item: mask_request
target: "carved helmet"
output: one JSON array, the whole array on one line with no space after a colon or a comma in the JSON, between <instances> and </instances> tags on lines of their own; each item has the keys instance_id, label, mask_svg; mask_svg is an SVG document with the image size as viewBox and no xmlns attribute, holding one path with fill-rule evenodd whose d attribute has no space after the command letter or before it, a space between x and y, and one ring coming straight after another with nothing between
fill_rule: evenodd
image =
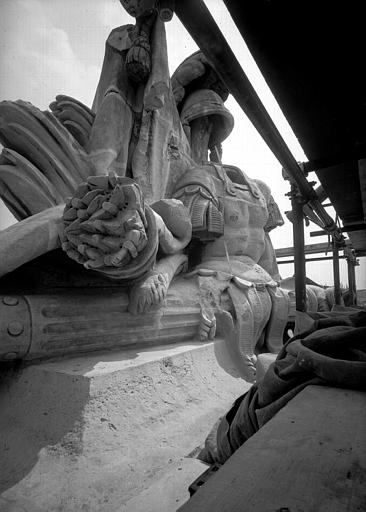
<instances>
[{"instance_id":1,"label":"carved helmet","mask_svg":"<svg viewBox=\"0 0 366 512\"><path fill-rule=\"evenodd\" d=\"M208 146L211 148L219 144L228 137L232 130L234 125L234 119L231 113L224 105L223 99L215 91L208 89L200 89L193 92L185 99L180 116L183 126L188 125L195 119L205 116L212 116L214 124Z\"/></svg>"}]
</instances>

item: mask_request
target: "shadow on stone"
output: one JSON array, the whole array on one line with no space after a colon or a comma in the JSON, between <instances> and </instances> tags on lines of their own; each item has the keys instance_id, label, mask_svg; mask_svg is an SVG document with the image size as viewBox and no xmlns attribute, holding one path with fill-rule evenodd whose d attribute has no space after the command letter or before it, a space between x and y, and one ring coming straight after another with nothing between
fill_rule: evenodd
<instances>
[{"instance_id":1,"label":"shadow on stone","mask_svg":"<svg viewBox=\"0 0 366 512\"><path fill-rule=\"evenodd\" d=\"M10 488L24 478L32 469L37 462L41 450L55 451L55 456L66 456L71 457L80 453L82 449L81 439L83 427L82 413L89 396L89 379L78 376L59 379L60 375L42 370L42 366L28 367L2 365L0 381L0 407L1 411L0 428L1 443L0 448L1 469L0 474L0 493Z\"/></svg>"}]
</instances>

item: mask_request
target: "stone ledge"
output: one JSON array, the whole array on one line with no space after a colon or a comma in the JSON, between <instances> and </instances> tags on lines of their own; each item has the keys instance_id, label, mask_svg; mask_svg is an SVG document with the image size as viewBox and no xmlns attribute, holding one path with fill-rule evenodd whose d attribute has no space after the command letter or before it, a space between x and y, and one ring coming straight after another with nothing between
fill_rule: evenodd
<instances>
[{"instance_id":1,"label":"stone ledge","mask_svg":"<svg viewBox=\"0 0 366 512\"><path fill-rule=\"evenodd\" d=\"M147 490L153 482L166 478L173 467L203 442L212 425L228 408L235 399L249 388L249 384L234 377L235 373L228 360L222 339L207 343L195 342L137 350L88 354L87 356L29 366L17 374L6 378L0 394L1 420L0 428L3 446L1 480L3 492L1 505L8 512L15 512L21 507L39 512L66 511L108 512L120 509L127 502Z\"/></svg>"},{"instance_id":2,"label":"stone ledge","mask_svg":"<svg viewBox=\"0 0 366 512\"><path fill-rule=\"evenodd\" d=\"M309 386L297 395L254 435L246 441L206 483L180 508L178 512L241 512L246 509L251 512L278 511L291 511L354 512L363 510L366 499L366 452L365 447L366 393L347 389L319 386Z\"/></svg>"},{"instance_id":3,"label":"stone ledge","mask_svg":"<svg viewBox=\"0 0 366 512\"><path fill-rule=\"evenodd\" d=\"M150 487L141 492L140 494L134 497L121 507L117 512L173 512L183 503L189 498L188 486L201 474L209 467L197 459L187 458L183 458L170 467L168 472L165 472L156 479L153 479Z\"/></svg>"}]
</instances>

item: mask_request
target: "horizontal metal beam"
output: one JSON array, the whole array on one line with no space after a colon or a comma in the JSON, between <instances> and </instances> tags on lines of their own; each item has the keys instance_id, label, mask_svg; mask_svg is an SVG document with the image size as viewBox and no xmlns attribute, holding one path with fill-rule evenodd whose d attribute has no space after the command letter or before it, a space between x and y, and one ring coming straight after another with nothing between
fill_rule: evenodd
<instances>
[{"instance_id":1,"label":"horizontal metal beam","mask_svg":"<svg viewBox=\"0 0 366 512\"><path fill-rule=\"evenodd\" d=\"M316 244L305 245L305 254L314 254L330 252L332 251L331 245L327 243L320 243ZM284 248L280 248L275 250L276 259L277 258L294 256L294 247L286 247Z\"/></svg>"},{"instance_id":2,"label":"horizontal metal beam","mask_svg":"<svg viewBox=\"0 0 366 512\"><path fill-rule=\"evenodd\" d=\"M356 224L352 224L344 226L338 229L342 232L346 232L346 233L350 232L359 231L365 231L366 229L366 224L364 223L360 223ZM316 231L310 232L310 236L312 237L321 236L327 235L327 232L324 230L318 230L320 231Z\"/></svg>"},{"instance_id":3,"label":"horizontal metal beam","mask_svg":"<svg viewBox=\"0 0 366 512\"><path fill-rule=\"evenodd\" d=\"M312 186L308 181L265 108L216 23L202 0L178 0L175 5L175 12L180 20L218 74L224 82L233 96L292 180L296 183L300 193L318 215L324 225L324 229L339 240L344 239L333 220L322 206Z\"/></svg>"},{"instance_id":4,"label":"horizontal metal beam","mask_svg":"<svg viewBox=\"0 0 366 512\"><path fill-rule=\"evenodd\" d=\"M305 263L311 262L313 261L332 260L333 260L333 256L331 256L327 257L309 258L305 259ZM285 260L277 261L277 264L294 264L294 260L292 259L290 260ZM339 259L343 259L346 257L340 254Z\"/></svg>"}]
</instances>

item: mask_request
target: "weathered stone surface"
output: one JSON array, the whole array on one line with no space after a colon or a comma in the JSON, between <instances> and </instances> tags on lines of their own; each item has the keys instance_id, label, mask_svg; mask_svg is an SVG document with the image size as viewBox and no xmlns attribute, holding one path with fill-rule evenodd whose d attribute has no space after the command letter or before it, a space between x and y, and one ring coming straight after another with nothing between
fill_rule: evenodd
<instances>
[{"instance_id":1,"label":"weathered stone surface","mask_svg":"<svg viewBox=\"0 0 366 512\"><path fill-rule=\"evenodd\" d=\"M192 84L195 84L195 89L209 89L220 95L220 96L224 101L228 98L229 92L226 86L208 62L203 52L199 50L188 57L182 62L174 72L171 79L173 92L176 103L179 105L185 97L189 95L193 88Z\"/></svg>"},{"instance_id":2,"label":"weathered stone surface","mask_svg":"<svg viewBox=\"0 0 366 512\"><path fill-rule=\"evenodd\" d=\"M128 311L129 305L128 293L122 288L110 289L79 290L65 289L61 293L28 295L6 295L0 300L20 300L28 306L17 313L17 321L27 327L27 345L20 355L28 360L44 359L94 351L132 346L144 346L156 344L180 342L184 340L195 339L200 321L200 307L197 287L190 285L180 278L169 291L166 299L161 307L153 307L142 315L134 316ZM9 342L0 347L0 359L7 359L6 355L11 351ZM5 314L1 319L1 331L8 331L10 316Z\"/></svg>"},{"instance_id":3,"label":"weathered stone surface","mask_svg":"<svg viewBox=\"0 0 366 512\"><path fill-rule=\"evenodd\" d=\"M132 25L124 26L113 30L107 40L103 68L93 104L96 115L87 147L87 151L94 166L99 174L106 174L110 169L121 175L132 176L141 186L146 202L149 204L164 197L171 197L172 189L179 176L192 162L188 142L184 134L171 90L164 24L159 18L154 25L150 27L151 71L145 84L135 84L129 81L125 67L128 52L133 44L136 31Z\"/></svg>"},{"instance_id":4,"label":"weathered stone surface","mask_svg":"<svg viewBox=\"0 0 366 512\"><path fill-rule=\"evenodd\" d=\"M62 212L65 205L61 205L45 210L21 221L0 232L0 277L10 272L25 263L49 251L61 246L62 220Z\"/></svg>"},{"instance_id":5,"label":"weathered stone surface","mask_svg":"<svg viewBox=\"0 0 366 512\"><path fill-rule=\"evenodd\" d=\"M206 434L210 425L248 385L241 380L234 379L227 373L234 370L229 366L223 370L220 364L226 364L220 354L225 348L222 340L208 343L192 343L173 345L146 350L137 349L114 353L108 352L29 367L7 376L3 374L5 393L0 394L1 412L1 489L0 506L9 512L14 512L22 507L29 511L46 512L85 510L92 512L109 512L113 510L132 510L122 506L177 469L183 458L194 452ZM186 481L182 482L181 493L187 495ZM191 481L197 475L192 472Z\"/></svg>"},{"instance_id":6,"label":"weathered stone surface","mask_svg":"<svg viewBox=\"0 0 366 512\"><path fill-rule=\"evenodd\" d=\"M110 336L114 320L110 319L106 298L104 308L96 296L92 298L98 306L96 333L100 341L103 332L111 338L111 346L146 341L138 326L141 318L158 326L173 277L188 270L186 293L199 297L200 311L196 334L201 340L212 339L216 331L225 333L232 357L245 380L254 381L256 355L262 351L279 352L288 313L288 294L278 289L279 274L268 232L281 223L281 216L266 184L248 177L239 169L220 162L221 144L233 127L232 116L222 103L228 93L216 73L200 52L187 59L173 76L173 88L170 83L164 23L146 5L127 4L136 14L136 26L128 25L113 30L108 38L103 66L92 110L69 97L59 96L52 105L55 117L20 103L5 102L3 109L5 117L14 118L3 131L13 149L24 147L24 154L40 170L31 196L34 209L39 194L41 206L47 203L46 190L54 188L60 197L53 196L50 201L65 201L62 247L70 257L87 268L128 285L128 311L123 319L137 332L135 338L125 331L121 337ZM58 246L58 220L53 214L47 225L43 216L41 228L33 219L13 228L5 240L10 248L41 233L34 250L27 256L15 254L13 266L6 263L3 273L28 260ZM84 342L90 349L101 349L97 342L80 341L87 333L78 321L72 324L76 340L60 347L60 353L79 351ZM6 163L7 181L13 185L11 193L20 215L28 215L27 206L21 211L23 189L17 187L17 173L12 176ZM164 326L149 331L158 342L164 334ZM216 163L206 161L210 149ZM41 351L52 346L47 337ZM143 67L143 76L136 72L136 66ZM67 310L66 315L73 319L73 310ZM43 141L42 130L50 131ZM84 307L93 310L90 300ZM141 7L144 17L137 14ZM56 326L56 337L61 334Z\"/></svg>"},{"instance_id":7,"label":"weathered stone surface","mask_svg":"<svg viewBox=\"0 0 366 512\"><path fill-rule=\"evenodd\" d=\"M62 198L72 194L79 182L90 174L90 169L85 160L85 153L78 143L58 120L48 112L42 112L29 103L19 100L15 102L5 101L0 102L0 140L5 147L19 154L13 153L13 160L11 164L15 166L15 171L21 172L25 169L28 174L32 174L33 186L40 186L40 194L45 191L40 182L47 180ZM17 199L22 204L22 189L18 190L16 184L12 182L10 188L15 204ZM2 159L0 163L0 183L2 182L8 187L8 174L2 178L1 164L9 164L6 150L4 154L6 160ZM30 207L27 215L17 216L18 219L29 215L38 212L36 200L34 204L34 210ZM38 178L33 178L36 173ZM56 195L55 200L60 199ZM39 177L42 173L44 178Z\"/></svg>"},{"instance_id":8,"label":"weathered stone surface","mask_svg":"<svg viewBox=\"0 0 366 512\"><path fill-rule=\"evenodd\" d=\"M112 278L123 279L127 273L130 280L135 277L139 277L153 267L158 246L158 232L153 214L145 206L140 187L131 178L122 178L110 172L109 176L100 176L90 177L76 189L74 198L67 202L63 215L64 227L64 239L62 247L70 257L86 267L102 273Z\"/></svg>"},{"instance_id":9,"label":"weathered stone surface","mask_svg":"<svg viewBox=\"0 0 366 512\"><path fill-rule=\"evenodd\" d=\"M288 317L288 293L284 290L279 290L277 282L278 272L273 247L268 242L268 232L264 229L268 220L267 199L271 198L270 194L266 198L256 180L249 179L241 170L212 163L208 163L189 170L178 183L175 194L189 210L192 217L192 237L201 241L200 252L196 248L196 265L195 270L198 275L203 319L201 335L212 336L215 316L217 321L217 330L227 337L230 349L243 377L252 382L256 377L256 355L261 352L278 352L282 345L283 333Z\"/></svg>"},{"instance_id":10,"label":"weathered stone surface","mask_svg":"<svg viewBox=\"0 0 366 512\"><path fill-rule=\"evenodd\" d=\"M166 226L173 234L173 235L179 239L188 239L190 242L192 230L191 221L187 210L179 200L173 199L163 199L156 202L151 205L152 209L162 217Z\"/></svg>"},{"instance_id":11,"label":"weathered stone surface","mask_svg":"<svg viewBox=\"0 0 366 512\"><path fill-rule=\"evenodd\" d=\"M183 503L188 499L189 495L188 489L193 480L194 480L207 469L207 465L195 458L183 457L174 464L170 464L169 472L158 476L152 479L151 485L125 503L118 511L119 512L155 512L170 512L174 511Z\"/></svg>"},{"instance_id":12,"label":"weathered stone surface","mask_svg":"<svg viewBox=\"0 0 366 512\"><path fill-rule=\"evenodd\" d=\"M90 136L91 129L95 119L95 113L85 105L71 97L63 95L57 95L55 101L50 104L50 109L56 118L59 120L78 142L81 146L85 148Z\"/></svg>"},{"instance_id":13,"label":"weathered stone surface","mask_svg":"<svg viewBox=\"0 0 366 512\"><path fill-rule=\"evenodd\" d=\"M198 147L202 147L204 151L215 147L228 137L232 130L234 125L234 120L232 115L223 104L220 96L212 90L208 89L199 89L190 94L184 102L181 113L181 120L183 127L187 127L197 120L208 118L212 119L214 125L206 143L206 147L200 140L196 144L193 135L190 139L191 149L195 145ZM198 164L202 164L194 156L193 157ZM207 154L204 160L207 161ZM193 155L198 151L196 150Z\"/></svg>"}]
</instances>

